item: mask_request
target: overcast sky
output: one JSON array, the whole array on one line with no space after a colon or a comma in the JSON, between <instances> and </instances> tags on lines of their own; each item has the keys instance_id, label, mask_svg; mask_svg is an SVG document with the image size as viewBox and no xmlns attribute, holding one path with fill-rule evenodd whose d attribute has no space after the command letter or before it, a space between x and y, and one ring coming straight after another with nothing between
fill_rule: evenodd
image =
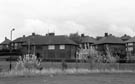
<instances>
[{"instance_id":1,"label":"overcast sky","mask_svg":"<svg viewBox=\"0 0 135 84\"><path fill-rule=\"evenodd\" d=\"M104 32L112 33L114 35L118 36L122 36L123 34L127 34L133 36L135 35L135 1L133 0L0 0L0 42L3 41L6 35L9 39L10 37L10 30L15 27L15 31L13 33L13 39L14 39L23 35L29 35L33 32L37 33L38 34L44 35L48 32L54 32L57 34L66 34L78 32L80 33L84 33L91 36L100 36L104 35Z\"/></svg>"}]
</instances>

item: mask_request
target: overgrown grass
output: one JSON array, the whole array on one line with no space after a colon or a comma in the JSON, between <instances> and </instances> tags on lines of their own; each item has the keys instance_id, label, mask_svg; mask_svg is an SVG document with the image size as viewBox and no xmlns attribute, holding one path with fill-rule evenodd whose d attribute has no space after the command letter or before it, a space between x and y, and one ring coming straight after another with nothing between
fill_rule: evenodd
<instances>
[{"instance_id":1,"label":"overgrown grass","mask_svg":"<svg viewBox=\"0 0 135 84\"><path fill-rule=\"evenodd\" d=\"M135 79L135 74L131 73L118 73L120 74L116 73L117 74L113 73L92 73L90 74L77 74L63 75L59 74L61 75L47 76L49 75L45 76L33 76L29 77L31 76L27 77L9 77L1 78L0 80L0 84L135 84L135 82L134 77Z\"/></svg>"}]
</instances>

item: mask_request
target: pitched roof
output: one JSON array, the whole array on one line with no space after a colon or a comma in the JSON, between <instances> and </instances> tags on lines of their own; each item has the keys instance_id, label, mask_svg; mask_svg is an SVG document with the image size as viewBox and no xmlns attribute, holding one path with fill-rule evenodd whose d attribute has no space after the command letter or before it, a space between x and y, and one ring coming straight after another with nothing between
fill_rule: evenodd
<instances>
[{"instance_id":1,"label":"pitched roof","mask_svg":"<svg viewBox=\"0 0 135 84\"><path fill-rule=\"evenodd\" d=\"M96 44L106 44L104 43L113 44L124 44L124 43L121 39L111 35L107 35L109 36L104 37L95 43Z\"/></svg>"},{"instance_id":2,"label":"pitched roof","mask_svg":"<svg viewBox=\"0 0 135 84\"><path fill-rule=\"evenodd\" d=\"M81 37L81 43L95 43L97 41L93 38L88 36L83 36L85 37Z\"/></svg>"},{"instance_id":3,"label":"pitched roof","mask_svg":"<svg viewBox=\"0 0 135 84\"><path fill-rule=\"evenodd\" d=\"M58 44L67 44L78 45L73 41L71 40L67 37L62 35L56 36L45 36L35 35L33 36L31 35L27 37L22 38L24 37L20 38L17 39L13 41L15 42L25 42L24 46L25 44L26 46L29 42L29 40L31 44L40 45L45 45Z\"/></svg>"},{"instance_id":4,"label":"pitched roof","mask_svg":"<svg viewBox=\"0 0 135 84\"><path fill-rule=\"evenodd\" d=\"M20 37L14 40L13 42L17 42L15 43L19 42L17 43L22 42L26 42L30 40L30 41L34 41L32 40L40 37L40 35L33 35L35 36L29 35L31 36L24 37Z\"/></svg>"},{"instance_id":5,"label":"pitched roof","mask_svg":"<svg viewBox=\"0 0 135 84\"><path fill-rule=\"evenodd\" d=\"M1 43L0 44L1 45L6 45L10 44L11 40L10 40L5 37L5 40Z\"/></svg>"},{"instance_id":6,"label":"pitched roof","mask_svg":"<svg viewBox=\"0 0 135 84\"><path fill-rule=\"evenodd\" d=\"M15 43L20 42L25 42L26 37L25 39L25 37L20 37L16 39L12 42L17 42Z\"/></svg>"},{"instance_id":7,"label":"pitched roof","mask_svg":"<svg viewBox=\"0 0 135 84\"><path fill-rule=\"evenodd\" d=\"M126 43L135 42L135 35L134 37L130 39L127 41L126 42Z\"/></svg>"}]
</instances>

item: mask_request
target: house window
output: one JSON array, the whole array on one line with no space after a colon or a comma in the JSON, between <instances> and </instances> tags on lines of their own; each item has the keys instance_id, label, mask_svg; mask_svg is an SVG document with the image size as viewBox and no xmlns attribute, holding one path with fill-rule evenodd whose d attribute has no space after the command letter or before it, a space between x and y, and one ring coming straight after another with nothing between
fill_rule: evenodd
<instances>
[{"instance_id":1,"label":"house window","mask_svg":"<svg viewBox=\"0 0 135 84\"><path fill-rule=\"evenodd\" d=\"M134 44L132 43L128 43L128 46L132 46Z\"/></svg>"},{"instance_id":2,"label":"house window","mask_svg":"<svg viewBox=\"0 0 135 84\"><path fill-rule=\"evenodd\" d=\"M82 49L85 49L85 45L83 43L82 45Z\"/></svg>"},{"instance_id":3,"label":"house window","mask_svg":"<svg viewBox=\"0 0 135 84\"><path fill-rule=\"evenodd\" d=\"M39 50L42 50L42 46L37 46L35 47Z\"/></svg>"},{"instance_id":4,"label":"house window","mask_svg":"<svg viewBox=\"0 0 135 84\"><path fill-rule=\"evenodd\" d=\"M9 45L6 45L6 48L9 48Z\"/></svg>"},{"instance_id":5,"label":"house window","mask_svg":"<svg viewBox=\"0 0 135 84\"><path fill-rule=\"evenodd\" d=\"M55 45L49 45L48 48L50 50L54 50L55 49Z\"/></svg>"},{"instance_id":6,"label":"house window","mask_svg":"<svg viewBox=\"0 0 135 84\"><path fill-rule=\"evenodd\" d=\"M79 44L79 47L82 48L82 44Z\"/></svg>"},{"instance_id":7,"label":"house window","mask_svg":"<svg viewBox=\"0 0 135 84\"><path fill-rule=\"evenodd\" d=\"M15 46L15 50L16 49L18 48L18 44L16 42L14 46Z\"/></svg>"},{"instance_id":8,"label":"house window","mask_svg":"<svg viewBox=\"0 0 135 84\"><path fill-rule=\"evenodd\" d=\"M128 51L128 48L126 48L126 51Z\"/></svg>"},{"instance_id":9,"label":"house window","mask_svg":"<svg viewBox=\"0 0 135 84\"><path fill-rule=\"evenodd\" d=\"M59 48L61 49L65 49L65 45L60 45Z\"/></svg>"},{"instance_id":10,"label":"house window","mask_svg":"<svg viewBox=\"0 0 135 84\"><path fill-rule=\"evenodd\" d=\"M133 47L128 47L128 51L133 51Z\"/></svg>"},{"instance_id":11,"label":"house window","mask_svg":"<svg viewBox=\"0 0 135 84\"><path fill-rule=\"evenodd\" d=\"M1 50L3 48L1 44L0 47Z\"/></svg>"},{"instance_id":12,"label":"house window","mask_svg":"<svg viewBox=\"0 0 135 84\"><path fill-rule=\"evenodd\" d=\"M98 46L96 44L95 48L98 49Z\"/></svg>"}]
</instances>

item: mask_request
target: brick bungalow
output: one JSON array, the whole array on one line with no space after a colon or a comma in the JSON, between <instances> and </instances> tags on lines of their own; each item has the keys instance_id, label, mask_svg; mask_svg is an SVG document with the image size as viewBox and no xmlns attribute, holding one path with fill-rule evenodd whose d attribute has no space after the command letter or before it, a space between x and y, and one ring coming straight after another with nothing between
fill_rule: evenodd
<instances>
[{"instance_id":1,"label":"brick bungalow","mask_svg":"<svg viewBox=\"0 0 135 84\"><path fill-rule=\"evenodd\" d=\"M21 49L24 55L25 54L30 53L34 53L39 57L43 58L44 59L64 59L62 58L67 59L74 59L76 55L77 44L73 41L68 38L67 36L61 35L55 35L54 33L50 33L45 36L37 35L34 33L32 33L32 35L26 37L26 36L21 37L16 39L16 40L13 41L14 47L16 49Z\"/></svg>"},{"instance_id":2,"label":"brick bungalow","mask_svg":"<svg viewBox=\"0 0 135 84\"><path fill-rule=\"evenodd\" d=\"M126 55L125 48L125 44L121 39L110 34L109 36L108 33L105 33L105 36L95 43L95 46L97 50L101 52L102 55L106 55L106 50L108 47L113 56L117 56L115 55L120 56L121 60L123 57L124 59Z\"/></svg>"}]
</instances>

